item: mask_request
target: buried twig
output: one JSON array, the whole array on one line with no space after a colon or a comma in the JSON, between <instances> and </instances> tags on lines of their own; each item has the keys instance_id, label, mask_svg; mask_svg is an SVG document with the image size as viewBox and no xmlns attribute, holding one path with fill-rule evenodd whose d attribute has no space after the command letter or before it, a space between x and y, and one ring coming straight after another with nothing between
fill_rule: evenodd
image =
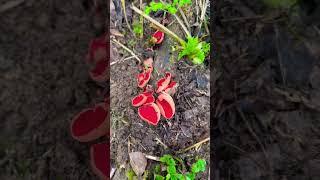
<instances>
[{"instance_id":1,"label":"buried twig","mask_svg":"<svg viewBox=\"0 0 320 180\"><path fill-rule=\"evenodd\" d=\"M127 61L125 60L129 60L135 58L135 56L129 56L131 57L126 57L128 58L121 59L117 61L111 62L110 65L111 66L117 63ZM124 123L127 124L127 122Z\"/></svg>"},{"instance_id":2,"label":"buried twig","mask_svg":"<svg viewBox=\"0 0 320 180\"><path fill-rule=\"evenodd\" d=\"M0 7L0 13L4 12L18 6L19 5L20 5L24 2L26 1L24 0L12 0L10 1L9 1L5 3L1 6Z\"/></svg>"},{"instance_id":3,"label":"buried twig","mask_svg":"<svg viewBox=\"0 0 320 180\"><path fill-rule=\"evenodd\" d=\"M140 64L141 62L141 61L139 57L131 50L127 47L118 41L116 39L112 38L112 42L113 42L119 45L127 51L139 61Z\"/></svg>"},{"instance_id":4,"label":"buried twig","mask_svg":"<svg viewBox=\"0 0 320 180\"><path fill-rule=\"evenodd\" d=\"M173 38L178 41L181 45L185 44L185 41L182 39L177 35L173 32L158 22L143 12L132 4L131 9L135 11L137 13L141 15L148 20L157 26L162 31L166 33Z\"/></svg>"},{"instance_id":5,"label":"buried twig","mask_svg":"<svg viewBox=\"0 0 320 180\"><path fill-rule=\"evenodd\" d=\"M163 146L164 146L165 149L168 149L168 146L163 143L160 139L156 137L155 140Z\"/></svg>"},{"instance_id":6,"label":"buried twig","mask_svg":"<svg viewBox=\"0 0 320 180\"><path fill-rule=\"evenodd\" d=\"M116 171L116 168L111 168L110 175L110 179L112 179Z\"/></svg>"},{"instance_id":7,"label":"buried twig","mask_svg":"<svg viewBox=\"0 0 320 180\"><path fill-rule=\"evenodd\" d=\"M146 158L152 160L156 161L160 161L160 158L158 157L145 154L144 154Z\"/></svg>"},{"instance_id":8,"label":"buried twig","mask_svg":"<svg viewBox=\"0 0 320 180\"><path fill-rule=\"evenodd\" d=\"M203 144L210 140L210 137L207 138L189 147L182 150L178 151L178 153L183 153L193 148L196 148L197 149Z\"/></svg>"},{"instance_id":9,"label":"buried twig","mask_svg":"<svg viewBox=\"0 0 320 180\"><path fill-rule=\"evenodd\" d=\"M187 37L191 36L190 31L189 33L190 29L190 26L185 15L180 7L178 7L178 9L182 17L186 24L187 24L188 28L187 28L179 17L180 16L178 16L175 14L172 15L176 18L176 19L180 25L187 36ZM159 1L163 3L165 3L161 0ZM168 1L171 3L172 3L172 1Z\"/></svg>"}]
</instances>

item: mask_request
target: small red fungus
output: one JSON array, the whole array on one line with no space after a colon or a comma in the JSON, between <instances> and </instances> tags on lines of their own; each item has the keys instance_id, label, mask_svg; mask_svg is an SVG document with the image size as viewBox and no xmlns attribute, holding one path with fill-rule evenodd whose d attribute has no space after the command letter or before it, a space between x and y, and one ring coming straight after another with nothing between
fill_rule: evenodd
<instances>
[{"instance_id":1,"label":"small red fungus","mask_svg":"<svg viewBox=\"0 0 320 180\"><path fill-rule=\"evenodd\" d=\"M105 103L99 103L93 108L88 108L83 110L74 117L71 124L71 133L73 138L79 141L83 142L87 142L98 138L108 133L109 129L109 113L107 109L107 107Z\"/></svg>"},{"instance_id":2,"label":"small red fungus","mask_svg":"<svg viewBox=\"0 0 320 180\"><path fill-rule=\"evenodd\" d=\"M169 84L171 80L171 73L167 72L165 73L165 77L160 79L161 80L158 80L157 84L157 88L156 92L159 93L164 90L166 89Z\"/></svg>"},{"instance_id":3,"label":"small red fungus","mask_svg":"<svg viewBox=\"0 0 320 180\"><path fill-rule=\"evenodd\" d=\"M142 77L141 72L138 76L138 87L143 88L146 86L150 79L151 75L152 69L147 69L149 70L144 71L143 76L143 80Z\"/></svg>"},{"instance_id":4,"label":"small red fungus","mask_svg":"<svg viewBox=\"0 0 320 180\"><path fill-rule=\"evenodd\" d=\"M166 93L172 96L176 91L177 85L178 84L174 81L171 81L170 83L164 91Z\"/></svg>"},{"instance_id":5,"label":"small red fungus","mask_svg":"<svg viewBox=\"0 0 320 180\"><path fill-rule=\"evenodd\" d=\"M152 36L152 42L154 42L156 44L161 44L164 38L164 33L161 31L157 30Z\"/></svg>"},{"instance_id":6,"label":"small red fungus","mask_svg":"<svg viewBox=\"0 0 320 180\"><path fill-rule=\"evenodd\" d=\"M157 101L156 99L156 104L157 104L160 110L162 116L166 118L167 119L171 119L175 113L175 105L173 99L169 94L165 93L161 93L158 97Z\"/></svg>"},{"instance_id":7,"label":"small red fungus","mask_svg":"<svg viewBox=\"0 0 320 180\"><path fill-rule=\"evenodd\" d=\"M92 79L98 82L103 82L107 80L108 78L108 73L109 61L106 59L100 59L96 64L94 68L92 69L91 69L89 73Z\"/></svg>"},{"instance_id":8,"label":"small red fungus","mask_svg":"<svg viewBox=\"0 0 320 180\"><path fill-rule=\"evenodd\" d=\"M152 92L144 92L146 93L142 93L147 96L147 98L145 102L143 103L145 104L152 103L156 100L155 99Z\"/></svg>"},{"instance_id":9,"label":"small red fungus","mask_svg":"<svg viewBox=\"0 0 320 180\"><path fill-rule=\"evenodd\" d=\"M139 106L140 106L146 102L148 98L149 97L144 94L140 94L136 96L132 99L132 106L138 107Z\"/></svg>"},{"instance_id":10,"label":"small red fungus","mask_svg":"<svg viewBox=\"0 0 320 180\"><path fill-rule=\"evenodd\" d=\"M102 58L108 57L107 56L107 45L106 36L104 35L100 37L98 37L96 38L91 40L89 47L89 51L87 55L87 62L91 63L100 60Z\"/></svg>"},{"instance_id":11,"label":"small red fungus","mask_svg":"<svg viewBox=\"0 0 320 180\"><path fill-rule=\"evenodd\" d=\"M100 144L95 144L91 146L90 151L90 163L93 170L95 174L99 176L102 179L109 179L110 169L110 155L109 157L110 152L109 148L109 144L105 143L98 143Z\"/></svg>"},{"instance_id":12,"label":"small red fungus","mask_svg":"<svg viewBox=\"0 0 320 180\"><path fill-rule=\"evenodd\" d=\"M154 103L148 103L150 104L145 104L140 107L139 106L138 112L138 116L139 114L140 118L153 125L157 125L160 119L160 111L158 106Z\"/></svg>"}]
</instances>

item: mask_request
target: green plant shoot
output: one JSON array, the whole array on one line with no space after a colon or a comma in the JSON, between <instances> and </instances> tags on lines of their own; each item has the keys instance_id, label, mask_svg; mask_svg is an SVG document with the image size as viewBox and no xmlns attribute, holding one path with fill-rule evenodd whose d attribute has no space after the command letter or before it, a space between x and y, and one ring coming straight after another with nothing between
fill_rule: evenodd
<instances>
[{"instance_id":1,"label":"green plant shoot","mask_svg":"<svg viewBox=\"0 0 320 180\"><path fill-rule=\"evenodd\" d=\"M179 53L178 59L180 60L182 57L186 56L190 59L191 59L194 64L201 64L204 62L205 58L208 54L210 50L210 44L206 42L199 42L199 41L198 37L189 37L188 36L187 41L182 47L183 49Z\"/></svg>"},{"instance_id":2,"label":"green plant shoot","mask_svg":"<svg viewBox=\"0 0 320 180\"><path fill-rule=\"evenodd\" d=\"M186 5L190 5L191 4L191 0L175 0L170 4L171 3L155 2L154 1L150 2L148 6L146 6L145 11L145 13L149 15L152 12L156 12L161 10L169 12L170 14L174 14L176 13L178 8Z\"/></svg>"},{"instance_id":3,"label":"green plant shoot","mask_svg":"<svg viewBox=\"0 0 320 180\"><path fill-rule=\"evenodd\" d=\"M154 180L195 180L197 173L202 172L204 172L206 167L206 161L202 159L199 159L196 163L192 164L191 169L191 171L184 174L178 172L177 167L177 165L175 159L170 155L164 155L164 156L160 158L160 162L166 165L166 170L167 174L164 176L161 175L159 171L159 166L156 166L154 177Z\"/></svg>"}]
</instances>

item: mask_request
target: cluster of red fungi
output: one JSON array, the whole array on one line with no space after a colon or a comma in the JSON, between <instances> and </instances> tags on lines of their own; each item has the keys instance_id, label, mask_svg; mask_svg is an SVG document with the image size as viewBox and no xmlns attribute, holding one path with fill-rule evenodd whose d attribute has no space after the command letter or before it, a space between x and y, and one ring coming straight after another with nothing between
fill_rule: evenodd
<instances>
[{"instance_id":1,"label":"cluster of red fungi","mask_svg":"<svg viewBox=\"0 0 320 180\"><path fill-rule=\"evenodd\" d=\"M89 142L97 139L101 137L105 136L105 140L104 142L91 145L90 150L90 163L93 170L101 179L109 179L110 167L109 146L110 148L109 139L109 127L110 129L109 120L109 98L105 97L103 102L100 102L94 105L93 107L87 108L78 113L72 120L70 129L73 138L81 142ZM101 36L92 40L89 47L89 51L87 57L87 63L91 64L93 68L89 70L90 77L95 81L100 82L105 82L109 79L108 75L109 63L109 59L107 51L107 42L106 35Z\"/></svg>"},{"instance_id":2,"label":"cluster of red fungi","mask_svg":"<svg viewBox=\"0 0 320 180\"><path fill-rule=\"evenodd\" d=\"M156 84L157 87L155 91L152 86L148 84L149 81L152 75L153 67L153 59L151 58L146 59L143 64L144 65L143 72L137 75L138 85L139 88L143 89L143 92L136 96L132 100L132 105L138 107L138 114L141 119L153 125L157 125L160 119L160 115L167 119L171 119L175 113L175 105L172 96L176 90L177 84L174 80L173 82L171 73L166 72L164 77L158 80ZM154 96L154 92L158 93L157 100Z\"/></svg>"},{"instance_id":3,"label":"cluster of red fungi","mask_svg":"<svg viewBox=\"0 0 320 180\"><path fill-rule=\"evenodd\" d=\"M90 163L94 173L102 179L110 179L110 159L109 155L110 151L109 147L110 127L109 119L110 115L109 110L110 97L105 97L103 102L99 102L92 107L86 108L73 117L70 127L71 134L73 138L81 142L88 142L93 141L101 137L105 137L104 142L91 145L90 150ZM157 88L156 93L158 93L157 101L154 97L154 92L151 85L147 85L150 79L153 69L152 65L153 61L151 57L144 62L144 71L138 75L138 86L145 90L132 100L132 105L137 107L140 106L138 110L139 116L144 120L151 124L156 125L159 121L161 113L166 119L172 118L175 112L175 106L171 95L175 92L176 83L173 81L170 73L166 73L165 77L161 79L157 82ZM108 51L109 47L107 41L107 33L102 36L95 38L90 42L89 49L86 60L92 67L89 71L90 77L95 81L101 83L106 83L109 78L110 59ZM163 41L164 35L162 31L157 31L152 35L152 40L155 44L159 44Z\"/></svg>"}]
</instances>

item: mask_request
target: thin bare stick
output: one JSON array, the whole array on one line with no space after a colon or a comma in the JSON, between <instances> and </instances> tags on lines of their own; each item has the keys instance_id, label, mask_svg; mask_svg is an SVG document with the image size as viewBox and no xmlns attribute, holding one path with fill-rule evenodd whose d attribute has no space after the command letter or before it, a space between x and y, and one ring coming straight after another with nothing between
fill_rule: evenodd
<instances>
[{"instance_id":1,"label":"thin bare stick","mask_svg":"<svg viewBox=\"0 0 320 180\"><path fill-rule=\"evenodd\" d=\"M189 32L191 31L189 22L188 21L185 14L181 8L182 7L178 7L178 9L187 27Z\"/></svg>"},{"instance_id":2,"label":"thin bare stick","mask_svg":"<svg viewBox=\"0 0 320 180\"><path fill-rule=\"evenodd\" d=\"M199 15L199 9L198 0L196 0L196 23L199 23L199 18L200 20Z\"/></svg>"},{"instance_id":3,"label":"thin bare stick","mask_svg":"<svg viewBox=\"0 0 320 180\"><path fill-rule=\"evenodd\" d=\"M118 41L116 39L112 38L112 42L113 42L121 46L121 47L127 51L139 61L140 64L141 62L141 61L139 57L131 50L127 47Z\"/></svg>"},{"instance_id":4,"label":"thin bare stick","mask_svg":"<svg viewBox=\"0 0 320 180\"><path fill-rule=\"evenodd\" d=\"M110 174L110 179L112 179L116 171L116 168L112 168Z\"/></svg>"},{"instance_id":5,"label":"thin bare stick","mask_svg":"<svg viewBox=\"0 0 320 180\"><path fill-rule=\"evenodd\" d=\"M205 1L202 6L201 9L200 24L198 28L198 34L197 32L198 36L201 30L202 25L205 19L205 16L207 8L209 4L209 0L205 0Z\"/></svg>"},{"instance_id":6,"label":"thin bare stick","mask_svg":"<svg viewBox=\"0 0 320 180\"><path fill-rule=\"evenodd\" d=\"M143 16L140 15L140 23L142 28L142 32L140 36L140 38L144 38L143 37L144 28L143 30L144 27L144 20ZM140 9L144 8L142 7L143 5L141 4L143 4L142 0L140 0Z\"/></svg>"},{"instance_id":7,"label":"thin bare stick","mask_svg":"<svg viewBox=\"0 0 320 180\"><path fill-rule=\"evenodd\" d=\"M190 36L190 32L189 31L180 18L175 14L172 15L176 18L176 19L184 31L187 36ZM159 1L163 3L165 3L161 0ZM172 1L168 1L171 3L172 3Z\"/></svg>"},{"instance_id":8,"label":"thin bare stick","mask_svg":"<svg viewBox=\"0 0 320 180\"><path fill-rule=\"evenodd\" d=\"M135 11L137 13L141 15L148 20L157 26L162 31L166 33L170 36L176 40L181 44L185 44L185 41L178 36L173 32L171 31L161 24L146 14L144 13L139 9L132 4L132 5L131 9Z\"/></svg>"},{"instance_id":9,"label":"thin bare stick","mask_svg":"<svg viewBox=\"0 0 320 180\"><path fill-rule=\"evenodd\" d=\"M168 146L162 142L159 138L156 137L155 140L159 143L166 149L168 149Z\"/></svg>"},{"instance_id":10,"label":"thin bare stick","mask_svg":"<svg viewBox=\"0 0 320 180\"><path fill-rule=\"evenodd\" d=\"M0 8L0 13L4 12L18 6L19 5L20 5L24 2L26 1L24 0L16 0L12 1L9 1L3 4Z\"/></svg>"},{"instance_id":11,"label":"thin bare stick","mask_svg":"<svg viewBox=\"0 0 320 180\"><path fill-rule=\"evenodd\" d=\"M132 30L130 25L129 24L127 17L126 11L126 7L125 0L121 0L122 7L125 19L126 23L128 27L128 28L135 38L135 35Z\"/></svg>"},{"instance_id":12,"label":"thin bare stick","mask_svg":"<svg viewBox=\"0 0 320 180\"><path fill-rule=\"evenodd\" d=\"M187 151L193 148L197 148L204 143L210 140L210 137L207 138L189 147L178 152L178 153L182 153Z\"/></svg>"},{"instance_id":13,"label":"thin bare stick","mask_svg":"<svg viewBox=\"0 0 320 180\"><path fill-rule=\"evenodd\" d=\"M181 19L175 14L172 15L176 18L176 19L184 31L187 36L191 36L191 35L187 28L183 23Z\"/></svg>"},{"instance_id":14,"label":"thin bare stick","mask_svg":"<svg viewBox=\"0 0 320 180\"><path fill-rule=\"evenodd\" d=\"M158 157L153 156L145 154L145 157L148 159L156 161L160 161L160 158Z\"/></svg>"}]
</instances>

